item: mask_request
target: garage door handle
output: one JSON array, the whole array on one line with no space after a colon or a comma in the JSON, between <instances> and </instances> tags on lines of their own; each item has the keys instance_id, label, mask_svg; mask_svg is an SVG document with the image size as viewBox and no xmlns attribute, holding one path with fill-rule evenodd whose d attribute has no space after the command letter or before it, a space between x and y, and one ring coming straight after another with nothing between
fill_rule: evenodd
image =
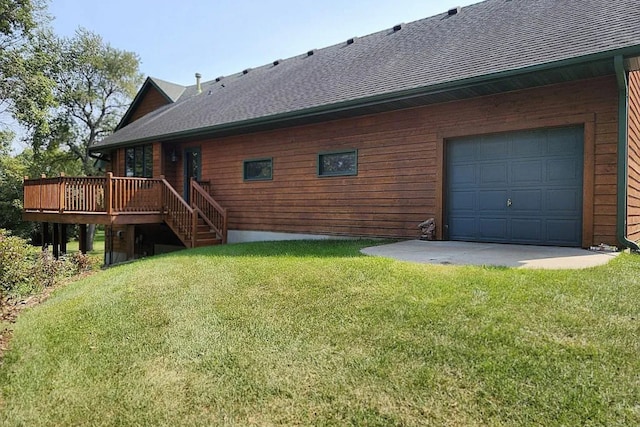
<instances>
[{"instance_id":1,"label":"garage door handle","mask_svg":"<svg viewBox=\"0 0 640 427\"><path fill-rule=\"evenodd\" d=\"M512 205L512 201L513 200L509 199L507 201L507 207L511 207Z\"/></svg>"}]
</instances>

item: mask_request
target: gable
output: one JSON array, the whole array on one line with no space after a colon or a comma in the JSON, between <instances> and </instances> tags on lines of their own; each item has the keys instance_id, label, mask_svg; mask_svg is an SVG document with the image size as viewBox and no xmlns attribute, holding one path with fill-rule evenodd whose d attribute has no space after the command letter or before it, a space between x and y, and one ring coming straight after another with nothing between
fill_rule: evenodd
<instances>
[{"instance_id":1,"label":"gable","mask_svg":"<svg viewBox=\"0 0 640 427\"><path fill-rule=\"evenodd\" d=\"M140 94L138 101L132 104L132 108L125 116L126 120L120 123L119 128L126 126L153 111L154 111L163 106L171 103L161 92L152 85L148 85Z\"/></svg>"}]
</instances>

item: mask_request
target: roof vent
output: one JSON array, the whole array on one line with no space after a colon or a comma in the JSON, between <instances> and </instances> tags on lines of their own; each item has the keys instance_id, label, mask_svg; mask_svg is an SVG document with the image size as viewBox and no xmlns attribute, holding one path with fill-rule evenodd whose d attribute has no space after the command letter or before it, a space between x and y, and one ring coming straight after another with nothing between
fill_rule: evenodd
<instances>
[{"instance_id":1,"label":"roof vent","mask_svg":"<svg viewBox=\"0 0 640 427\"><path fill-rule=\"evenodd\" d=\"M393 32L397 32L401 30L402 28L402 24L398 24L393 27Z\"/></svg>"},{"instance_id":2,"label":"roof vent","mask_svg":"<svg viewBox=\"0 0 640 427\"><path fill-rule=\"evenodd\" d=\"M353 44L356 38L357 37L354 37L349 39L346 41L347 46L348 45L349 45Z\"/></svg>"},{"instance_id":3,"label":"roof vent","mask_svg":"<svg viewBox=\"0 0 640 427\"><path fill-rule=\"evenodd\" d=\"M275 60L273 63L273 66L276 66L280 64L282 60L281 59L277 59L279 60Z\"/></svg>"},{"instance_id":4,"label":"roof vent","mask_svg":"<svg viewBox=\"0 0 640 427\"><path fill-rule=\"evenodd\" d=\"M242 71L243 76L244 75L248 74L251 69L249 68L248 68Z\"/></svg>"},{"instance_id":5,"label":"roof vent","mask_svg":"<svg viewBox=\"0 0 640 427\"><path fill-rule=\"evenodd\" d=\"M195 73L196 83L197 92L198 94L202 92L201 81L201 77L202 77L200 73Z\"/></svg>"},{"instance_id":6,"label":"roof vent","mask_svg":"<svg viewBox=\"0 0 640 427\"><path fill-rule=\"evenodd\" d=\"M452 16L457 14L460 13L461 9L461 7L459 6L456 7L448 10L447 14L449 15L447 16Z\"/></svg>"},{"instance_id":7,"label":"roof vent","mask_svg":"<svg viewBox=\"0 0 640 427\"><path fill-rule=\"evenodd\" d=\"M224 77L225 76L220 76L216 78L215 81L216 82L220 82Z\"/></svg>"},{"instance_id":8,"label":"roof vent","mask_svg":"<svg viewBox=\"0 0 640 427\"><path fill-rule=\"evenodd\" d=\"M315 49L311 49L313 50L309 50L307 53L307 55L308 57L314 55L315 51Z\"/></svg>"}]
</instances>

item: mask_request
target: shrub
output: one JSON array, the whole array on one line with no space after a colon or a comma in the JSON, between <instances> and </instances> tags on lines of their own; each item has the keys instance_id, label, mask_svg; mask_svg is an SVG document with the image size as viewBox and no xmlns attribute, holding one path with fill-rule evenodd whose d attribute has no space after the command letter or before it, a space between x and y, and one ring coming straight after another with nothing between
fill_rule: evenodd
<instances>
[{"instance_id":1,"label":"shrub","mask_svg":"<svg viewBox=\"0 0 640 427\"><path fill-rule=\"evenodd\" d=\"M8 231L4 229L0 229L0 294L8 294L26 287L29 287L33 280L32 274L33 270L33 250L24 239L14 236Z\"/></svg>"},{"instance_id":2,"label":"shrub","mask_svg":"<svg viewBox=\"0 0 640 427\"><path fill-rule=\"evenodd\" d=\"M12 236L9 231L0 228L0 296L7 295L27 295L59 283L62 278L74 276L93 269L95 262L91 257L80 253L75 253L57 260L52 255L49 251L41 251L28 244L26 240L16 236Z\"/></svg>"}]
</instances>

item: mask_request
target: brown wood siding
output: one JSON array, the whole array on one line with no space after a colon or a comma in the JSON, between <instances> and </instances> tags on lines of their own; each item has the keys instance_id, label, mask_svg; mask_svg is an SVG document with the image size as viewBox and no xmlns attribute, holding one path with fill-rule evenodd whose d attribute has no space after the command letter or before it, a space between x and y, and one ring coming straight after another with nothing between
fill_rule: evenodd
<instances>
[{"instance_id":1,"label":"brown wood siding","mask_svg":"<svg viewBox=\"0 0 640 427\"><path fill-rule=\"evenodd\" d=\"M122 125L124 126L161 107L170 103L154 86L149 86L131 114L129 120Z\"/></svg>"},{"instance_id":2,"label":"brown wood siding","mask_svg":"<svg viewBox=\"0 0 640 427\"><path fill-rule=\"evenodd\" d=\"M202 179L210 181L214 198L228 209L229 229L344 235L414 238L418 236L417 224L430 217L442 218L443 205L442 182L444 164L442 152L443 136L456 129L467 135L573 124L585 124L585 209L584 234L588 239L585 244L607 243L615 244L616 186L617 96L615 76L608 77L410 109L252 134L191 142L181 147L200 146L202 150ZM317 153L344 149L358 149L358 176L321 178L317 176ZM242 172L243 159L273 158L273 180L245 183ZM175 187L182 194L182 158L175 166Z\"/></svg>"},{"instance_id":3,"label":"brown wood siding","mask_svg":"<svg viewBox=\"0 0 640 427\"><path fill-rule=\"evenodd\" d=\"M164 165L164 159L163 155L162 144L158 142L152 143L153 155L153 168L152 177L158 178L163 175Z\"/></svg>"},{"instance_id":4,"label":"brown wood siding","mask_svg":"<svg viewBox=\"0 0 640 427\"><path fill-rule=\"evenodd\" d=\"M107 172L112 172L116 176L125 176L125 149L119 148L120 149L115 149L110 152L111 161L108 168L107 167Z\"/></svg>"},{"instance_id":5,"label":"brown wood siding","mask_svg":"<svg viewBox=\"0 0 640 427\"><path fill-rule=\"evenodd\" d=\"M627 235L630 240L635 241L640 241L640 72L630 72L629 79L629 101L628 156L629 162L628 166L627 227Z\"/></svg>"}]
</instances>

